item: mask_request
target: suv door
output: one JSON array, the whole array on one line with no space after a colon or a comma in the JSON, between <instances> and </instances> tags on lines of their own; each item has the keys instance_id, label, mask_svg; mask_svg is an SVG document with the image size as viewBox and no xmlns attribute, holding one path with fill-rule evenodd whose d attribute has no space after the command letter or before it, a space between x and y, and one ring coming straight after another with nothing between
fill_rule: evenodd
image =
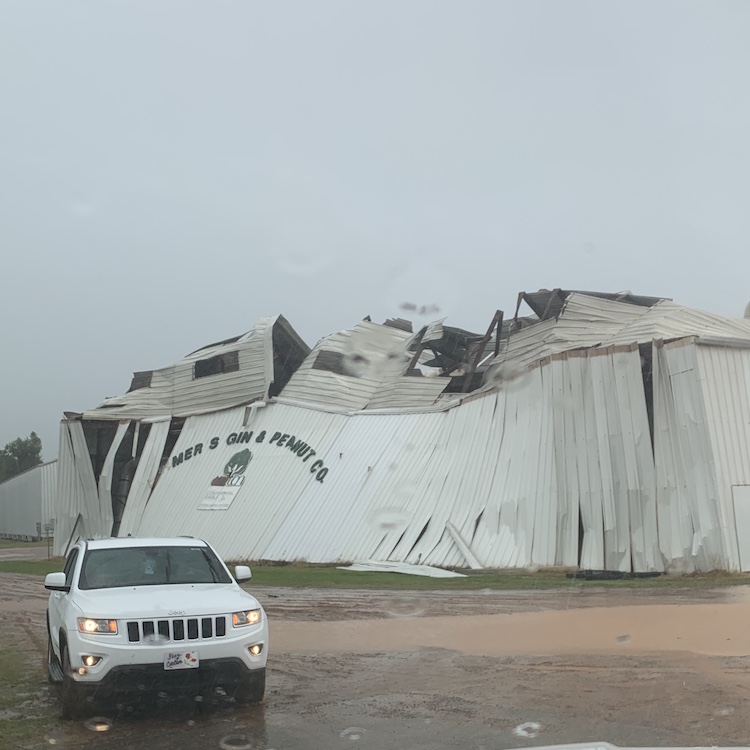
<instances>
[{"instance_id":1,"label":"suv door","mask_svg":"<svg viewBox=\"0 0 750 750\"><path fill-rule=\"evenodd\" d=\"M60 591L51 591L48 606L49 624L53 645L59 658L59 632L64 616L68 593ZM67 586L72 586L76 564L79 553L79 547L74 547L70 552L67 558L63 571L65 573Z\"/></svg>"}]
</instances>

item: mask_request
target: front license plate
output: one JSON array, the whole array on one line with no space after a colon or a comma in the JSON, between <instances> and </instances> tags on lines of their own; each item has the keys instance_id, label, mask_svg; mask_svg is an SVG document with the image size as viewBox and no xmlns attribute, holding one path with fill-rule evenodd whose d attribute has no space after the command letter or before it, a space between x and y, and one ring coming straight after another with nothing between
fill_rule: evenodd
<instances>
[{"instance_id":1,"label":"front license plate","mask_svg":"<svg viewBox=\"0 0 750 750\"><path fill-rule=\"evenodd\" d=\"M191 650L187 651L172 651L164 654L164 670L173 670L197 668L199 665L199 656L197 650Z\"/></svg>"}]
</instances>

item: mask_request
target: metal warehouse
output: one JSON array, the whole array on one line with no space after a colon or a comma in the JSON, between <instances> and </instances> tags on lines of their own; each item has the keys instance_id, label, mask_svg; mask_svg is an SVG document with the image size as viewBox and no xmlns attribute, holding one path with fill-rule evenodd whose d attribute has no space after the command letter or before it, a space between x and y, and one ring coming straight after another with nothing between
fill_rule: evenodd
<instances>
[{"instance_id":1,"label":"metal warehouse","mask_svg":"<svg viewBox=\"0 0 750 750\"><path fill-rule=\"evenodd\" d=\"M57 461L51 461L30 469L0 483L0 539L21 540L28 541L41 539L50 535L54 529L55 519L55 500Z\"/></svg>"},{"instance_id":2,"label":"metal warehouse","mask_svg":"<svg viewBox=\"0 0 750 750\"><path fill-rule=\"evenodd\" d=\"M324 562L389 561L457 568L565 567L632 572L750 570L750 321L699 312L663 298L556 290L521 294L511 320L496 312L485 334L468 332L439 321L415 331L401 318L375 324L369 318L308 348L282 316L260 319L249 333L202 348L167 369L135 373L129 392L82 414L67 413L61 424L55 539L55 554L62 554L78 536L190 534L208 539L226 559Z\"/></svg>"}]
</instances>

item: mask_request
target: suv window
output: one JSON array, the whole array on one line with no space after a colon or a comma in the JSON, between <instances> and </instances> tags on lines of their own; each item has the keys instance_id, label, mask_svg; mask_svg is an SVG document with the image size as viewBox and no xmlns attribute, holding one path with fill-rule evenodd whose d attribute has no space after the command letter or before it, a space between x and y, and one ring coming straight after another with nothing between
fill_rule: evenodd
<instances>
[{"instance_id":1,"label":"suv window","mask_svg":"<svg viewBox=\"0 0 750 750\"><path fill-rule=\"evenodd\" d=\"M145 547L116 548L88 550L85 555L78 587L85 590L105 588L173 584L216 583L232 583L231 578L213 552L207 547L172 546L162 547L149 546Z\"/></svg>"},{"instance_id":2,"label":"suv window","mask_svg":"<svg viewBox=\"0 0 750 750\"><path fill-rule=\"evenodd\" d=\"M77 558L79 552L78 548L74 548L69 554L64 567L63 571L65 574L65 582L67 586L72 586L73 575Z\"/></svg>"}]
</instances>

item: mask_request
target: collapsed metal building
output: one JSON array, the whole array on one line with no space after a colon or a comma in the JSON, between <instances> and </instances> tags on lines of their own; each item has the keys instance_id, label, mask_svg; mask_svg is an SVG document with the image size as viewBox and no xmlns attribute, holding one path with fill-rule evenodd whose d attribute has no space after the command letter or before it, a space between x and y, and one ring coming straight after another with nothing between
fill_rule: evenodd
<instances>
[{"instance_id":1,"label":"collapsed metal building","mask_svg":"<svg viewBox=\"0 0 750 750\"><path fill-rule=\"evenodd\" d=\"M261 319L249 333L200 349L169 368L135 374L129 392L82 414L67 413L61 425L54 552L61 555L78 536L190 534L208 539L226 559L325 562L376 560L461 568L566 567L634 572L750 569L750 321L699 312L661 298L557 290L521 294L512 320L497 312L483 335L436 322L417 331L400 318L378 325L367 318L351 329L328 336L310 350L283 317ZM531 314L519 315L525 302Z\"/></svg>"}]
</instances>

